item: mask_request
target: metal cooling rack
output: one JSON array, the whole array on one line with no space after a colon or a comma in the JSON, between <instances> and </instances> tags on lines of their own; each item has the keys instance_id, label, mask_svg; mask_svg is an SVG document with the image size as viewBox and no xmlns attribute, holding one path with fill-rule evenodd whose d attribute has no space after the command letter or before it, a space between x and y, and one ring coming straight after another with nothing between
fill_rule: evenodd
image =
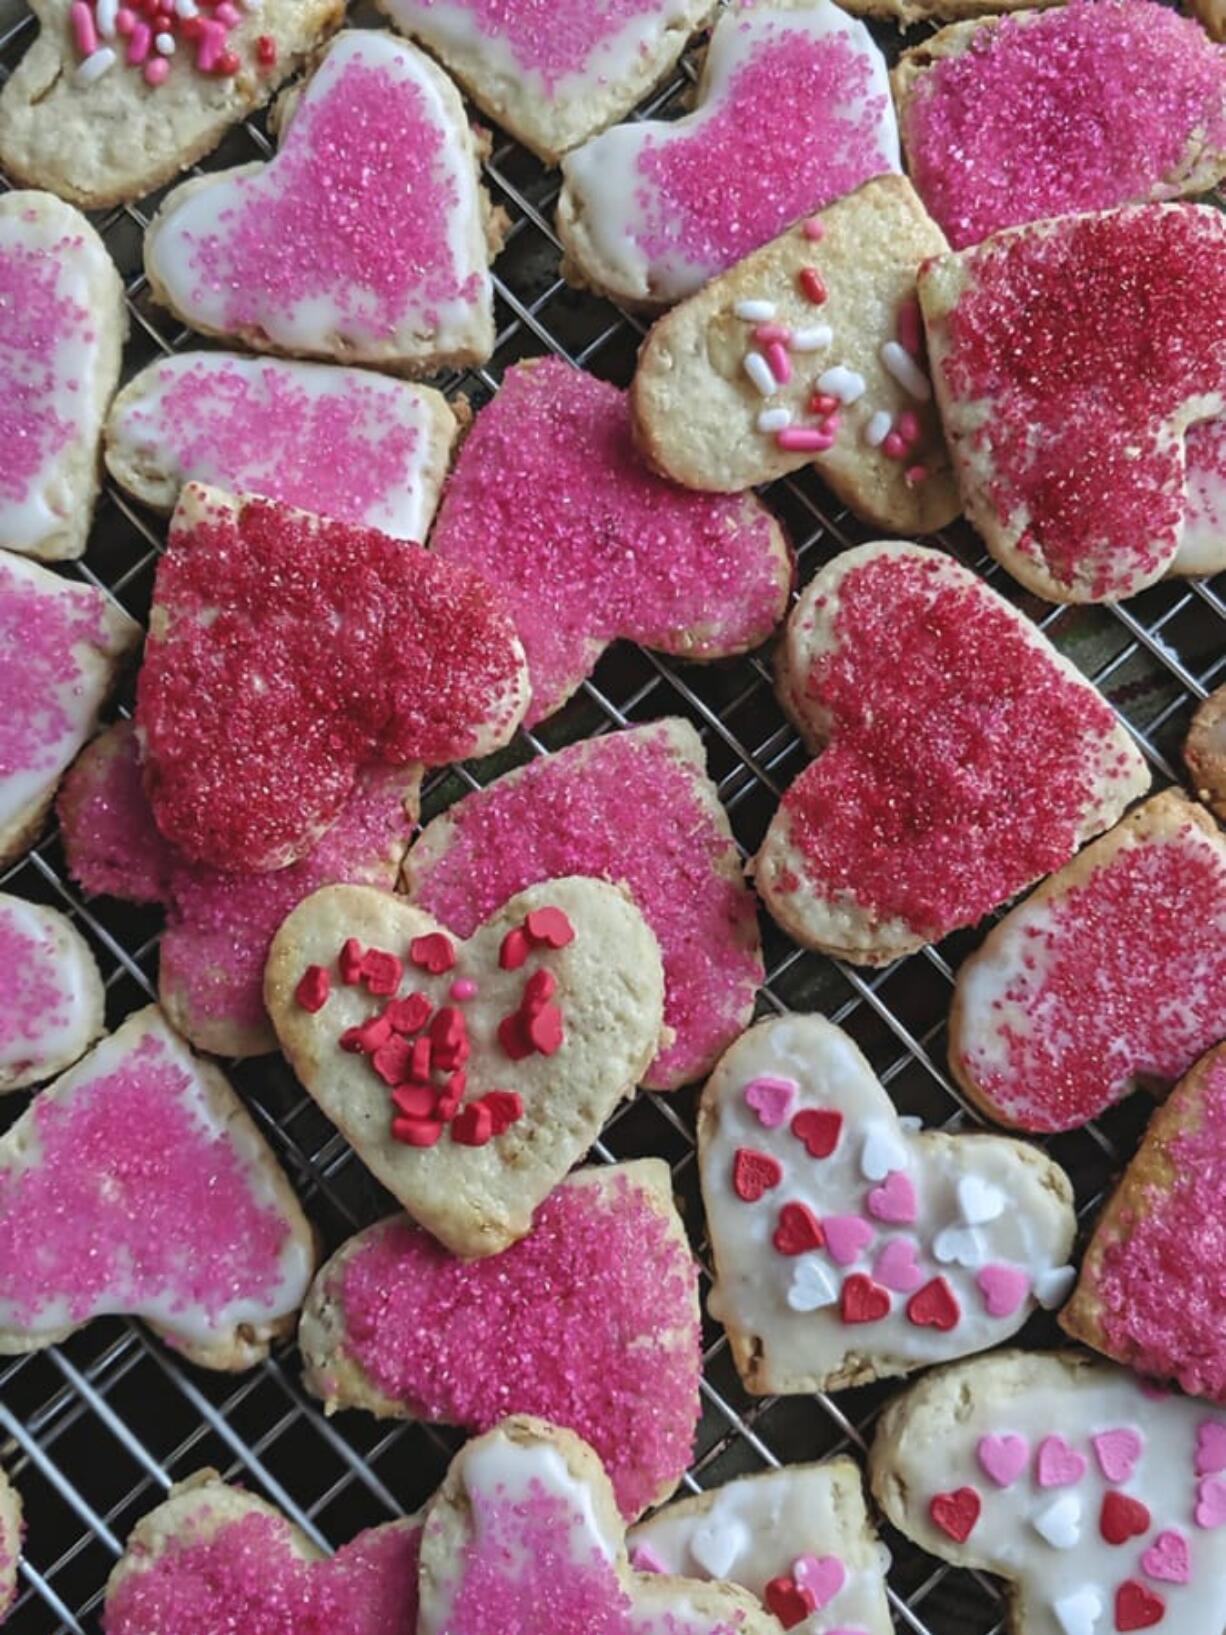
<instances>
[{"instance_id":1,"label":"metal cooling rack","mask_svg":"<svg viewBox=\"0 0 1226 1635\"><path fill-rule=\"evenodd\" d=\"M21 1489L29 1528L19 1596L7 1627L12 1635L97 1632L104 1582L132 1525L177 1482L206 1463L270 1499L321 1545L339 1546L361 1528L416 1509L432 1492L460 1438L456 1432L345 1413L329 1422L301 1389L297 1356L289 1345L249 1374L225 1378L187 1367L136 1323L103 1319L54 1349L0 1362L0 1461ZM700 729L740 846L751 855L805 753L776 704L762 656L702 668L619 644L565 710L496 758L433 776L424 789L426 818L514 764L582 737L676 712ZM1121 608L1053 608L1028 596L987 558L970 530L954 528L936 540L1032 615L1107 695L1152 763L1157 787L1175 780L1190 712L1226 673L1226 579L1159 584ZM819 1009L855 1036L903 1111L950 1129L978 1123L946 1075L945 1030L953 972L980 937L966 932L882 971L862 971L797 948L763 915L768 974L758 1013ZM559 249L550 224L559 180L516 144L498 141L486 169L489 190L513 222L496 270L498 345L490 367L445 379L447 393L485 402L509 363L551 351L621 385L628 383L643 325L604 301L570 291L558 278ZM693 1491L755 1469L866 1448L890 1383L814 1398L752 1399L741 1390L721 1329L706 1322L702 1420L686 1485ZM294 1181L329 1250L394 1207L276 1057L241 1064L230 1073ZM155 996L159 912L84 896L69 879L55 832L0 878L0 887L66 909L91 943L106 978L109 1026ZM887 1528L895 1626L918 1635L998 1635L1005 1603L990 1580L936 1563ZM643 1094L613 1117L596 1150L603 1159L666 1156L700 1262L709 1264L695 1169L693 1090L666 1096ZM164 528L108 482L100 499L86 559L68 570L103 588L143 623ZM201 342L153 305L141 269L141 236L161 196L94 218L123 275L132 326L124 379L158 355ZM767 490L798 548L801 583L838 552L872 535L807 472ZM1083 1219L1133 1147L1146 1118L1138 1096L1095 1125L1048 1143L1073 1178ZM35 34L20 0L0 0L0 82ZM205 164L212 171L272 153L259 120L238 127ZM676 111L696 76L690 59L641 112ZM1024 1330L1023 1343L1056 1343L1055 1322L1040 1315ZM0 1127L21 1111L26 1097L0 1100ZM880 30L882 46L897 50L897 36Z\"/></svg>"}]
</instances>

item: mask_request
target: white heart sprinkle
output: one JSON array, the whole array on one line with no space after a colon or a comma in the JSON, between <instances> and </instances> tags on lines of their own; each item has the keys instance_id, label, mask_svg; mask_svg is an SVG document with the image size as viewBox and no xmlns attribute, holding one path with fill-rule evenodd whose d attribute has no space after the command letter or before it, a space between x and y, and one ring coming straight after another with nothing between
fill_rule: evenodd
<instances>
[{"instance_id":1,"label":"white heart sprinkle","mask_svg":"<svg viewBox=\"0 0 1226 1635\"><path fill-rule=\"evenodd\" d=\"M799 1312L809 1312L834 1304L838 1297L838 1290L826 1267L819 1261L811 1257L805 1257L796 1263L792 1280L786 1296L788 1307Z\"/></svg>"},{"instance_id":2,"label":"white heart sprinkle","mask_svg":"<svg viewBox=\"0 0 1226 1635\"><path fill-rule=\"evenodd\" d=\"M1035 1276L1033 1287L1034 1297L1044 1309L1055 1309L1064 1304L1076 1281L1077 1275L1076 1267L1069 1265L1042 1271Z\"/></svg>"},{"instance_id":3,"label":"white heart sprinkle","mask_svg":"<svg viewBox=\"0 0 1226 1635\"><path fill-rule=\"evenodd\" d=\"M892 1171L906 1168L907 1158L905 1150L892 1129L884 1123L870 1123L862 1146L860 1164L862 1173L867 1180L879 1181Z\"/></svg>"},{"instance_id":4,"label":"white heart sprinkle","mask_svg":"<svg viewBox=\"0 0 1226 1635\"><path fill-rule=\"evenodd\" d=\"M1032 1517L1032 1525L1037 1533L1054 1548L1063 1550L1073 1548L1079 1541L1081 1534L1082 1505L1074 1493L1064 1495Z\"/></svg>"},{"instance_id":5,"label":"white heart sprinkle","mask_svg":"<svg viewBox=\"0 0 1226 1635\"><path fill-rule=\"evenodd\" d=\"M1103 1612L1103 1601L1098 1591L1091 1587L1085 1587L1065 1596L1053 1603L1052 1610L1065 1635L1092 1635Z\"/></svg>"},{"instance_id":6,"label":"white heart sprinkle","mask_svg":"<svg viewBox=\"0 0 1226 1635\"><path fill-rule=\"evenodd\" d=\"M725 1521L708 1521L695 1531L689 1543L689 1551L699 1566L716 1579L725 1579L749 1540L748 1530L743 1523L730 1519Z\"/></svg>"},{"instance_id":7,"label":"white heart sprinkle","mask_svg":"<svg viewBox=\"0 0 1226 1635\"><path fill-rule=\"evenodd\" d=\"M975 1175L961 1177L957 1185L957 1196L959 1208L964 1221L972 1226L989 1222L998 1218L1003 1212L1007 1202L1005 1194L998 1188Z\"/></svg>"},{"instance_id":8,"label":"white heart sprinkle","mask_svg":"<svg viewBox=\"0 0 1226 1635\"><path fill-rule=\"evenodd\" d=\"M979 1267L984 1260L984 1244L981 1234L972 1227L947 1227L937 1234L933 1241L932 1252L936 1260L944 1264L955 1264L972 1269Z\"/></svg>"}]
</instances>

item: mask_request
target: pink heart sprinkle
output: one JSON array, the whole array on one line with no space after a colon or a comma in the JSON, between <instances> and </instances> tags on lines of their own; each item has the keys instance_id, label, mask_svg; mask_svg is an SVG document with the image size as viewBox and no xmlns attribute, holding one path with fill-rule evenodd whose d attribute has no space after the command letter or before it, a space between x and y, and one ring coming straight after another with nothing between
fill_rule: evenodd
<instances>
[{"instance_id":1,"label":"pink heart sprinkle","mask_svg":"<svg viewBox=\"0 0 1226 1635\"><path fill-rule=\"evenodd\" d=\"M873 1268L874 1279L887 1288L899 1293L908 1293L918 1289L925 1280L925 1273L917 1263L918 1242L912 1237L898 1237L889 1240L878 1255Z\"/></svg>"},{"instance_id":2,"label":"pink heart sprinkle","mask_svg":"<svg viewBox=\"0 0 1226 1635\"><path fill-rule=\"evenodd\" d=\"M918 1213L918 1204L913 1183L902 1171L892 1170L887 1174L883 1183L870 1191L867 1202L868 1212L875 1218L889 1223L906 1224L916 1220Z\"/></svg>"},{"instance_id":3,"label":"pink heart sprinkle","mask_svg":"<svg viewBox=\"0 0 1226 1635\"><path fill-rule=\"evenodd\" d=\"M798 1086L795 1081L771 1076L762 1076L751 1081L745 1086L744 1099L763 1126L772 1129L782 1125L790 1113L798 1092Z\"/></svg>"},{"instance_id":4,"label":"pink heart sprinkle","mask_svg":"<svg viewBox=\"0 0 1226 1635\"><path fill-rule=\"evenodd\" d=\"M1122 1483L1130 1480L1144 1445L1141 1434L1133 1429L1119 1428L1094 1435L1091 1440L1098 1463L1104 1477L1111 1483Z\"/></svg>"},{"instance_id":5,"label":"pink heart sprinkle","mask_svg":"<svg viewBox=\"0 0 1226 1635\"><path fill-rule=\"evenodd\" d=\"M1031 1278L1023 1269L1006 1264L992 1263L981 1268L976 1275L977 1285L984 1298L985 1310L993 1318L1005 1318L1015 1314L1031 1290Z\"/></svg>"},{"instance_id":6,"label":"pink heart sprinkle","mask_svg":"<svg viewBox=\"0 0 1226 1635\"><path fill-rule=\"evenodd\" d=\"M875 1231L869 1222L858 1216L834 1216L823 1218L821 1222L829 1255L838 1265L846 1267L855 1263L875 1237Z\"/></svg>"},{"instance_id":7,"label":"pink heart sprinkle","mask_svg":"<svg viewBox=\"0 0 1226 1635\"><path fill-rule=\"evenodd\" d=\"M1141 1566L1144 1573L1153 1580L1180 1584L1189 1583L1191 1576L1191 1568L1189 1548L1186 1540L1178 1531L1164 1531L1158 1535L1154 1542L1141 1556Z\"/></svg>"},{"instance_id":8,"label":"pink heart sprinkle","mask_svg":"<svg viewBox=\"0 0 1226 1635\"><path fill-rule=\"evenodd\" d=\"M1219 1421L1204 1421L1198 1426L1195 1465L1195 1473L1199 1476L1216 1474L1226 1469L1226 1423Z\"/></svg>"},{"instance_id":9,"label":"pink heart sprinkle","mask_svg":"<svg viewBox=\"0 0 1226 1635\"><path fill-rule=\"evenodd\" d=\"M815 1603L814 1610L821 1610L839 1593L846 1581L846 1571L841 1560L833 1556L815 1557L810 1554L797 1558L792 1567L792 1577L799 1587L807 1590L813 1595Z\"/></svg>"},{"instance_id":10,"label":"pink heart sprinkle","mask_svg":"<svg viewBox=\"0 0 1226 1635\"><path fill-rule=\"evenodd\" d=\"M643 1542L633 1546L629 1554L630 1565L635 1571L643 1573L668 1574L668 1568L649 1543Z\"/></svg>"},{"instance_id":11,"label":"pink heart sprinkle","mask_svg":"<svg viewBox=\"0 0 1226 1635\"><path fill-rule=\"evenodd\" d=\"M1214 1529L1226 1523L1226 1482L1216 1476L1208 1476L1198 1483L1195 1519L1197 1526L1206 1529Z\"/></svg>"},{"instance_id":12,"label":"pink heart sprinkle","mask_svg":"<svg viewBox=\"0 0 1226 1635\"><path fill-rule=\"evenodd\" d=\"M1007 1488L1013 1484L1026 1468L1030 1452L1029 1442L1023 1437L1014 1433L1001 1436L984 1435L977 1445L978 1462L986 1474L1001 1488Z\"/></svg>"},{"instance_id":13,"label":"pink heart sprinkle","mask_svg":"<svg viewBox=\"0 0 1226 1635\"><path fill-rule=\"evenodd\" d=\"M1060 1436L1049 1436L1041 1443L1038 1450L1037 1475L1039 1486L1044 1488L1070 1486L1080 1481L1086 1472L1087 1460L1083 1455L1077 1452Z\"/></svg>"}]
</instances>

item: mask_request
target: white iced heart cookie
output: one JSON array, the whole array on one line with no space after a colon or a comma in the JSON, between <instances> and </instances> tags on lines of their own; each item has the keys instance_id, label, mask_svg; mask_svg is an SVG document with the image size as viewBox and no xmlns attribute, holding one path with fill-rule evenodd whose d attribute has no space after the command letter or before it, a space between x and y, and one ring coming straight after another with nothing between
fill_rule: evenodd
<instances>
[{"instance_id":1,"label":"white iced heart cookie","mask_svg":"<svg viewBox=\"0 0 1226 1635\"><path fill-rule=\"evenodd\" d=\"M352 369L218 352L197 352L157 360L132 379L114 401L107 419L105 457L111 475L142 502L169 514L184 483L192 480L236 493L253 493L342 521L375 527L392 537L425 542L460 426L445 399L432 389Z\"/></svg>"},{"instance_id":2,"label":"white iced heart cookie","mask_svg":"<svg viewBox=\"0 0 1226 1635\"><path fill-rule=\"evenodd\" d=\"M0 552L0 862L10 861L37 838L61 777L95 727L98 713L112 689L122 657L138 643L141 628L104 593L86 584L71 582L25 559Z\"/></svg>"},{"instance_id":3,"label":"white iced heart cookie","mask_svg":"<svg viewBox=\"0 0 1226 1635\"><path fill-rule=\"evenodd\" d=\"M78 1059L103 1029L104 995L101 977L88 944L64 914L45 906L5 894L0 895L0 1092L16 1090L53 1076Z\"/></svg>"},{"instance_id":4,"label":"white iced heart cookie","mask_svg":"<svg viewBox=\"0 0 1226 1635\"><path fill-rule=\"evenodd\" d=\"M999 1574L1010 1586L1008 1627L1016 1635L1099 1635L1153 1629L1161 1635L1220 1635L1226 1615L1226 1416L1188 1399L1164 1396L1125 1371L1077 1355L1006 1352L936 1371L892 1403L880 1420L869 1463L873 1491L890 1521L926 1550L957 1565Z\"/></svg>"},{"instance_id":5,"label":"white iced heart cookie","mask_svg":"<svg viewBox=\"0 0 1226 1635\"><path fill-rule=\"evenodd\" d=\"M190 181L169 194L146 235L144 264L155 296L186 323L207 334L231 336L261 350L375 365L397 372L422 373L486 360L494 347L488 205L478 181L478 149L453 85L420 51L382 31L347 31L331 44L307 84L280 109L278 154L272 161Z\"/></svg>"},{"instance_id":6,"label":"white iced heart cookie","mask_svg":"<svg viewBox=\"0 0 1226 1635\"><path fill-rule=\"evenodd\" d=\"M431 916L391 895L367 887L335 886L314 893L291 913L274 939L266 971L265 1002L283 1049L302 1083L376 1176L416 1220L457 1255L469 1258L498 1253L530 1230L533 1212L590 1146L618 1102L632 1091L657 1051L663 1019L663 971L657 941L627 895L602 881L572 878L536 884L511 899L465 942L454 939Z\"/></svg>"},{"instance_id":7,"label":"white iced heart cookie","mask_svg":"<svg viewBox=\"0 0 1226 1635\"><path fill-rule=\"evenodd\" d=\"M557 1635L587 1635L596 1628L632 1635L771 1635L779 1628L747 1592L725 1583L709 1583L633 1571L627 1562L622 1528L608 1480L593 1452L577 1437L534 1418L513 1417L461 1449L425 1514L422 1542L417 1635L477 1635L492 1628Z\"/></svg>"},{"instance_id":8,"label":"white iced heart cookie","mask_svg":"<svg viewBox=\"0 0 1226 1635\"><path fill-rule=\"evenodd\" d=\"M698 1129L702 1186L716 1272L708 1308L727 1328L735 1362L748 1391L761 1395L841 1388L987 1348L1015 1333L1033 1308L1040 1280L1067 1260L1073 1237L1072 1191L1064 1172L1035 1149L996 1136L917 1133L901 1128L891 1101L851 1039L819 1016L788 1016L756 1025L725 1053L703 1092ZM813 1298L814 1280L834 1288L831 1301ZM882 1174L880 1159L892 1147L894 1165Z\"/></svg>"},{"instance_id":9,"label":"white iced heart cookie","mask_svg":"<svg viewBox=\"0 0 1226 1635\"><path fill-rule=\"evenodd\" d=\"M46 193L11 192L0 197L0 434L5 452L0 478L0 547L48 560L80 557L84 551L98 485L98 450L106 407L118 381L122 346L127 326L121 280L101 239L81 213Z\"/></svg>"},{"instance_id":10,"label":"white iced heart cookie","mask_svg":"<svg viewBox=\"0 0 1226 1635\"><path fill-rule=\"evenodd\" d=\"M18 1568L23 1532L21 1497L0 1470L0 1621L15 1600L19 1585Z\"/></svg>"},{"instance_id":11,"label":"white iced heart cookie","mask_svg":"<svg viewBox=\"0 0 1226 1635\"><path fill-rule=\"evenodd\" d=\"M109 0L34 0L40 32L0 94L0 164L11 178L47 189L88 210L107 208L141 197L164 185L215 146L228 128L259 107L341 21L344 9L338 0L263 0L237 5L221 0L183 0L158 19Z\"/></svg>"},{"instance_id":12,"label":"white iced heart cookie","mask_svg":"<svg viewBox=\"0 0 1226 1635\"><path fill-rule=\"evenodd\" d=\"M900 169L898 137L884 59L865 27L828 0L776 0L769 5L740 4L722 13L712 36L693 113L678 121L631 122L613 128L575 150L563 162L564 185L557 212L567 277L634 305L664 305L683 297L769 240L795 219L849 192L871 177Z\"/></svg>"},{"instance_id":13,"label":"white iced heart cookie","mask_svg":"<svg viewBox=\"0 0 1226 1635\"><path fill-rule=\"evenodd\" d=\"M133 1015L66 1074L42 1091L0 1140L0 1354L20 1354L58 1342L96 1316L118 1313L142 1317L200 1366L231 1370L250 1367L267 1355L271 1341L290 1330L314 1269L313 1233L271 1151L218 1069L192 1055L154 1006Z\"/></svg>"},{"instance_id":14,"label":"white iced heart cookie","mask_svg":"<svg viewBox=\"0 0 1226 1635\"><path fill-rule=\"evenodd\" d=\"M884 1577L890 1560L872 1528L865 1506L860 1471L852 1459L838 1458L818 1464L796 1465L733 1480L707 1493L674 1502L630 1531L627 1540L632 1565L641 1571L727 1580L752 1592L789 1629L800 1626L800 1635L827 1635L853 1628L862 1635L893 1635Z\"/></svg>"},{"instance_id":15,"label":"white iced heart cookie","mask_svg":"<svg viewBox=\"0 0 1226 1635\"><path fill-rule=\"evenodd\" d=\"M423 45L455 76L478 107L548 163L624 115L672 69L693 31L710 18L715 0L551 0L548 4L507 5L497 0L381 0L382 9L397 28Z\"/></svg>"}]
</instances>

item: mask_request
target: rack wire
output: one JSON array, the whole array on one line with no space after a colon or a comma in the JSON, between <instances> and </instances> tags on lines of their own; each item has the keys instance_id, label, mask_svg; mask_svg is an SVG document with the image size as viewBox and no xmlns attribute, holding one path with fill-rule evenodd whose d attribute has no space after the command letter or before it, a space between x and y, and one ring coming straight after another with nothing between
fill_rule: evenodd
<instances>
[{"instance_id":1,"label":"rack wire","mask_svg":"<svg viewBox=\"0 0 1226 1635\"><path fill-rule=\"evenodd\" d=\"M98 1320L60 1347L0 1362L0 1462L21 1489L29 1529L11 1635L97 1632L105 1580L131 1527L177 1482L207 1463L271 1500L321 1545L336 1547L362 1528L414 1510L432 1493L460 1434L348 1412L330 1421L303 1391L292 1345L242 1377L217 1377L187 1366L136 1322ZM697 725L741 849L754 852L782 792L804 763L804 750L776 704L764 655L703 668L619 643L565 709L496 758L432 775L423 791L426 818L513 765L582 737L675 712ZM1226 672L1226 580L1162 582L1121 607L1052 608L1028 596L988 559L970 530L958 526L935 539L1028 613L1104 692L1151 762L1157 788L1178 778L1179 749L1193 708ZM945 1069L946 1024L953 974L983 933L965 932L881 971L862 971L800 949L762 915L768 969L758 1013L819 1010L853 1034L903 1111L950 1130L978 1123ZM518 358L552 352L623 386L630 378L643 324L612 305L564 286L551 219L559 178L512 142L497 139L485 169L488 188L512 224L496 269L498 347L488 368L447 377L443 389L480 405ZM721 1329L706 1320L703 1412L686 1486L693 1491L765 1466L866 1449L879 1408L896 1387L885 1383L828 1396L753 1399L741 1391ZM230 1074L291 1176L328 1249L394 1207L276 1057L240 1063ZM0 879L0 887L65 909L91 943L105 976L109 1026L155 996L159 912L83 895L70 878L54 831ZM940 1565L887 1529L895 1626L916 1635L999 1635L1005 1603L990 1579ZM667 1158L708 1290L708 1254L696 1178L693 1090L637 1097L609 1122L596 1151L607 1161L653 1153ZM100 499L86 559L68 570L101 587L144 621L164 527L108 482ZM94 218L123 276L131 324L124 379L159 355L203 343L152 304L140 264L143 233L160 196ZM808 472L765 491L797 545L801 584L836 553L871 536ZM1146 1116L1139 1096L1090 1127L1047 1143L1073 1179L1083 1221L1135 1144ZM37 26L18 0L0 0L0 82L12 71ZM212 171L271 154L262 119L236 128L202 167ZM696 74L690 57L638 113L641 118L679 110ZM1057 1342L1053 1319L1038 1315L1020 1336L1027 1345ZM0 1128L17 1115L27 1098L0 1101ZM898 49L891 30L880 31L884 48Z\"/></svg>"}]
</instances>

